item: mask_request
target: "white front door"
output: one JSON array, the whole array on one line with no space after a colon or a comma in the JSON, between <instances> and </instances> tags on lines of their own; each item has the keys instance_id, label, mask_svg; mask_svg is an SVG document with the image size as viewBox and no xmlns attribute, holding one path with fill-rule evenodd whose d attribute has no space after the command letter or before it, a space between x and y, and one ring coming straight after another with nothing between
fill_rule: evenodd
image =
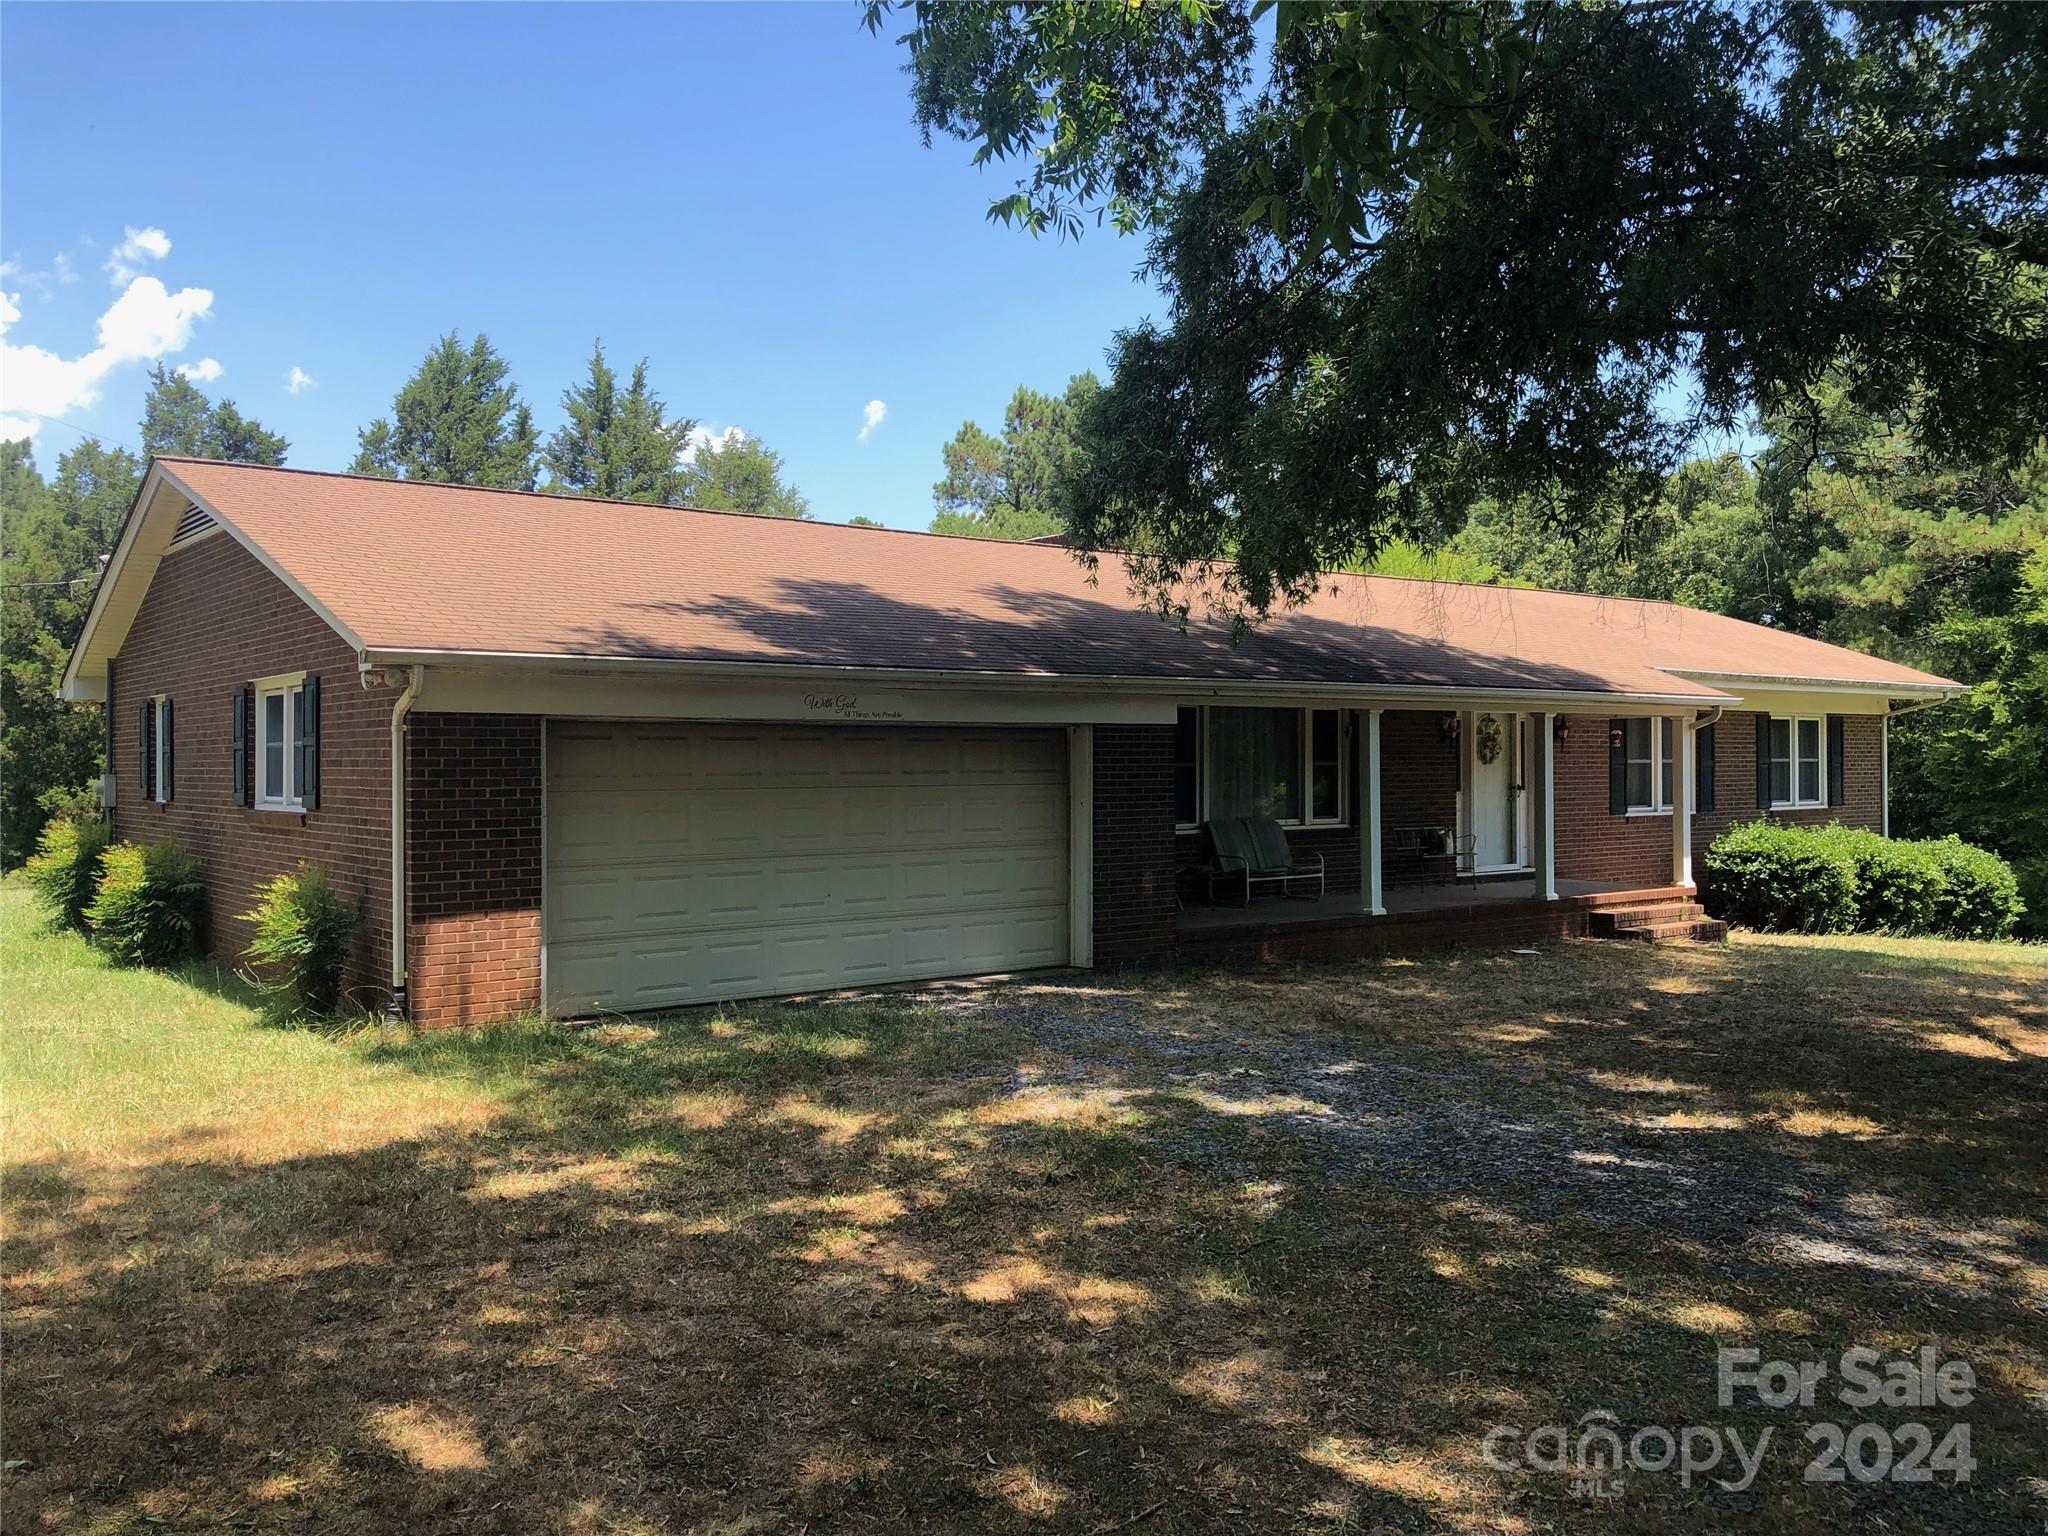
<instances>
[{"instance_id":1,"label":"white front door","mask_svg":"<svg viewBox=\"0 0 2048 1536\"><path fill-rule=\"evenodd\" d=\"M1521 745L1520 716L1504 712L1478 712L1467 716L1465 731L1468 766L1468 829L1474 840L1474 862L1479 871L1517 868L1524 862L1520 829L1519 800Z\"/></svg>"}]
</instances>

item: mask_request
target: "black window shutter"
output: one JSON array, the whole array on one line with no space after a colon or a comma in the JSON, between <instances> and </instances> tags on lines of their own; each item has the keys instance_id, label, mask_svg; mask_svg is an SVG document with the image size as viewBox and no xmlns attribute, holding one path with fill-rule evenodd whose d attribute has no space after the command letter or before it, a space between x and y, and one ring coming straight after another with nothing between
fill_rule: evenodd
<instances>
[{"instance_id":1,"label":"black window shutter","mask_svg":"<svg viewBox=\"0 0 2048 1536\"><path fill-rule=\"evenodd\" d=\"M1609 809L1611 814L1625 814L1628 808L1626 777L1626 723L1622 718L1610 719L1610 729L1608 763L1609 769Z\"/></svg>"},{"instance_id":2,"label":"black window shutter","mask_svg":"<svg viewBox=\"0 0 2048 1536\"><path fill-rule=\"evenodd\" d=\"M1756 804L1759 811L1767 811L1772 804L1771 787L1771 715L1759 712L1753 717L1755 725Z\"/></svg>"},{"instance_id":3,"label":"black window shutter","mask_svg":"<svg viewBox=\"0 0 2048 1536\"><path fill-rule=\"evenodd\" d=\"M138 735L138 772L141 798L146 801L154 798L155 791L154 774L154 723L155 703L154 699L144 699L139 702Z\"/></svg>"},{"instance_id":4,"label":"black window shutter","mask_svg":"<svg viewBox=\"0 0 2048 1536\"><path fill-rule=\"evenodd\" d=\"M232 697L232 776L233 798L237 804L245 805L249 804L249 760L248 745L250 710L249 689L245 686L236 688Z\"/></svg>"},{"instance_id":5,"label":"black window shutter","mask_svg":"<svg viewBox=\"0 0 2048 1536\"><path fill-rule=\"evenodd\" d=\"M320 696L318 675L306 677L298 695L299 717L295 735L297 756L296 775L302 806L309 810L318 808L320 787L319 769L320 763L319 740Z\"/></svg>"},{"instance_id":6,"label":"black window shutter","mask_svg":"<svg viewBox=\"0 0 2048 1536\"><path fill-rule=\"evenodd\" d=\"M1830 807L1845 804L1845 763L1844 759L1845 717L1839 714L1831 714L1826 717L1827 787L1827 799Z\"/></svg>"},{"instance_id":7,"label":"black window shutter","mask_svg":"<svg viewBox=\"0 0 2048 1536\"><path fill-rule=\"evenodd\" d=\"M167 697L162 703L160 726L162 737L160 798L167 802L174 798L174 747L175 743L174 722L174 701Z\"/></svg>"},{"instance_id":8,"label":"black window shutter","mask_svg":"<svg viewBox=\"0 0 2048 1536\"><path fill-rule=\"evenodd\" d=\"M1715 811L1715 726L1710 724L1695 731L1696 762L1695 767L1695 813Z\"/></svg>"}]
</instances>

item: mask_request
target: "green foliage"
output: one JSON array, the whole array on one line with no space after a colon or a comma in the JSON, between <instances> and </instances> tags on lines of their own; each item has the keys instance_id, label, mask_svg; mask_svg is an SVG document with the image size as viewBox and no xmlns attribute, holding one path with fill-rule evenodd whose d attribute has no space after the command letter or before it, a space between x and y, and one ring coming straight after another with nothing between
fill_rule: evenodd
<instances>
[{"instance_id":1,"label":"green foliage","mask_svg":"<svg viewBox=\"0 0 2048 1536\"><path fill-rule=\"evenodd\" d=\"M1485 557L1453 545L1428 550L1408 538L1396 538L1382 545L1370 560L1360 562L1355 568L1365 573L1431 581L1492 585L1525 583L1510 580L1503 569Z\"/></svg>"},{"instance_id":2,"label":"green foliage","mask_svg":"<svg viewBox=\"0 0 2048 1536\"><path fill-rule=\"evenodd\" d=\"M102 853L99 885L85 915L97 943L120 963L156 967L173 966L197 952L204 932L205 892L199 859L174 842L112 844Z\"/></svg>"},{"instance_id":3,"label":"green foliage","mask_svg":"<svg viewBox=\"0 0 2048 1536\"><path fill-rule=\"evenodd\" d=\"M1851 931L1856 923L1856 864L1848 851L1808 829L1760 820L1730 828L1703 853L1697 870L1699 898L1711 915L1741 926L1762 931L1827 933Z\"/></svg>"},{"instance_id":4,"label":"green foliage","mask_svg":"<svg viewBox=\"0 0 2048 1536\"><path fill-rule=\"evenodd\" d=\"M37 851L26 863L25 874L53 924L78 932L87 930L86 913L94 898L100 875L101 859L112 837L104 821L61 815L49 821L43 830Z\"/></svg>"},{"instance_id":5,"label":"green foliage","mask_svg":"<svg viewBox=\"0 0 2048 1536\"><path fill-rule=\"evenodd\" d=\"M683 501L688 474L681 457L697 423L687 418L667 418L665 404L651 391L645 358L634 366L628 386L622 393L600 343L595 344L585 383L565 391L561 402L568 421L549 438L543 457L552 477L548 488L608 499L667 504Z\"/></svg>"},{"instance_id":6,"label":"green foliage","mask_svg":"<svg viewBox=\"0 0 2048 1536\"><path fill-rule=\"evenodd\" d=\"M1886 838L1870 831L1836 825L1812 828L1758 821L1734 827L1708 848L1701 861L1699 892L1710 913L1759 930L1822 933L1854 930L1988 940L2009 937L2021 909L2012 867L1996 855L1953 838L1913 841Z\"/></svg>"},{"instance_id":7,"label":"green foliage","mask_svg":"<svg viewBox=\"0 0 2048 1536\"><path fill-rule=\"evenodd\" d=\"M336 892L321 866L303 863L295 873L279 875L260 889L257 906L242 916L254 924L254 934L243 953L257 967L256 983L274 1020L332 1016L339 1005L350 947L362 916L361 901L349 901Z\"/></svg>"},{"instance_id":8,"label":"green foliage","mask_svg":"<svg viewBox=\"0 0 2048 1536\"><path fill-rule=\"evenodd\" d=\"M1101 5L1074 3L870 6L871 27L902 14L919 125L1029 168L993 212L1032 228L1078 233L1090 213L1150 232L1148 268L1170 312L1117 338L1110 382L1083 422L1084 467L1066 511L1081 548L1143 550L1134 572L1170 607L1176 582L1201 560L1236 558L1227 604L1256 615L1304 595L1318 571L1371 555L1388 536L1421 534L1432 497L1547 501L1553 527L1581 528L1645 508L1701 431L1731 431L1749 410L1796 415L1832 370L1845 400L1878 417L1913 416L1915 437L1946 460L2012 464L2048 426L2039 362L2047 339L2048 33L2024 7L1889 7L1790 0L1615 6L1366 3L1276 7L1264 80L1253 79L1259 0Z\"/></svg>"},{"instance_id":9,"label":"green foliage","mask_svg":"<svg viewBox=\"0 0 2048 1536\"><path fill-rule=\"evenodd\" d=\"M397 392L392 418L377 418L359 432L359 450L351 471L390 478L530 490L536 485L539 443L531 412L509 380L509 365L480 332L466 348L452 331L434 344L411 379Z\"/></svg>"},{"instance_id":10,"label":"green foliage","mask_svg":"<svg viewBox=\"0 0 2048 1536\"><path fill-rule=\"evenodd\" d=\"M730 433L699 448L686 472L680 499L689 506L786 518L808 518L808 498L782 479L783 458L756 438Z\"/></svg>"},{"instance_id":11,"label":"green foliage","mask_svg":"<svg viewBox=\"0 0 2048 1536\"><path fill-rule=\"evenodd\" d=\"M858 527L879 528L885 526L878 521L862 516L856 516L848 520L847 526Z\"/></svg>"},{"instance_id":12,"label":"green foliage","mask_svg":"<svg viewBox=\"0 0 2048 1536\"><path fill-rule=\"evenodd\" d=\"M285 438L262 427L258 421L242 416L231 399L212 402L191 380L159 362L151 372L140 431L145 454L173 454L228 461L282 466L290 444Z\"/></svg>"},{"instance_id":13,"label":"green foliage","mask_svg":"<svg viewBox=\"0 0 2048 1536\"><path fill-rule=\"evenodd\" d=\"M130 453L89 440L61 455L55 482L45 485L27 443L0 444L0 682L0 867L15 868L30 854L51 814L40 799L50 788L91 782L101 773L102 715L99 707L64 704L55 692L88 610L99 567L140 483L141 463Z\"/></svg>"},{"instance_id":14,"label":"green foliage","mask_svg":"<svg viewBox=\"0 0 2048 1536\"><path fill-rule=\"evenodd\" d=\"M991 435L969 420L942 449L947 474L933 488L935 512L930 532L1019 540L1063 532L1060 507L1065 487L1078 466L1077 419L1101 389L1092 372L1071 379L1063 396L1050 396L1020 386L1006 409L1001 437Z\"/></svg>"}]
</instances>

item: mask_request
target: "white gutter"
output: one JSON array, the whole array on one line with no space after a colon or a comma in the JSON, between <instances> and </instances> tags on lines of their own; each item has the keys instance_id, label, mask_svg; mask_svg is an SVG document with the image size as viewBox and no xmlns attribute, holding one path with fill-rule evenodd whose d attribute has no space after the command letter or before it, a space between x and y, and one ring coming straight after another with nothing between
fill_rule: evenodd
<instances>
[{"instance_id":1,"label":"white gutter","mask_svg":"<svg viewBox=\"0 0 2048 1536\"><path fill-rule=\"evenodd\" d=\"M535 669L557 673L685 675L710 678L846 684L853 681L874 687L941 687L1010 688L1088 693L1128 693L1177 698L1289 695L1354 702L1382 698L1395 705L1420 700L1420 707L1468 707L1479 698L1529 703L1580 704L1603 710L1620 703L1706 707L1726 699L1719 691L1678 693L1500 687L1474 684L1390 684L1306 681L1282 677L1223 679L1158 675L1083 675L1035 671L861 667L799 662L771 662L443 650L364 651L364 665L399 666L432 665L480 670Z\"/></svg>"},{"instance_id":2,"label":"white gutter","mask_svg":"<svg viewBox=\"0 0 2048 1536\"><path fill-rule=\"evenodd\" d=\"M1718 672L1676 667L1660 667L1660 671L1715 687L1727 685L1739 691L1756 688L1796 691L1812 691L1877 695L1895 698L1923 698L1935 703L1967 692L1965 686L1950 682L1875 681L1836 678Z\"/></svg>"},{"instance_id":3,"label":"white gutter","mask_svg":"<svg viewBox=\"0 0 2048 1536\"><path fill-rule=\"evenodd\" d=\"M420 690L425 668L417 663L410 668L408 681L394 704L391 722L390 799L391 941L391 999L388 1012L395 1017L403 1017L407 1011L407 955L405 737L407 719Z\"/></svg>"}]
</instances>

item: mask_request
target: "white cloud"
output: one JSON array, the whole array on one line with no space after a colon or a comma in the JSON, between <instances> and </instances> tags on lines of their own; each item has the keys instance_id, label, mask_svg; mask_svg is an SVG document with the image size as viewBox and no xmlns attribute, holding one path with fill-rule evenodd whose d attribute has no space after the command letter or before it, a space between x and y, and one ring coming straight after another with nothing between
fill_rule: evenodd
<instances>
[{"instance_id":1,"label":"white cloud","mask_svg":"<svg viewBox=\"0 0 2048 1536\"><path fill-rule=\"evenodd\" d=\"M744 440L747 435L739 426L728 426L718 430L700 423L690 432L680 455L681 462L693 465L700 450L714 446L723 448Z\"/></svg>"},{"instance_id":2,"label":"white cloud","mask_svg":"<svg viewBox=\"0 0 2048 1536\"><path fill-rule=\"evenodd\" d=\"M171 294L156 277L139 277L110 305L97 322L98 347L75 358L67 358L35 345L23 345L0 339L0 438L15 439L31 435L35 418L62 418L68 411L95 403L109 374L123 365L157 358L185 349L197 321L210 313L214 295L209 290L188 287ZM0 338L20 319L19 293L0 294Z\"/></svg>"},{"instance_id":3,"label":"white cloud","mask_svg":"<svg viewBox=\"0 0 2048 1536\"><path fill-rule=\"evenodd\" d=\"M295 395L309 388L317 387L317 381L300 367L294 364L283 377L288 393Z\"/></svg>"},{"instance_id":4,"label":"white cloud","mask_svg":"<svg viewBox=\"0 0 2048 1536\"><path fill-rule=\"evenodd\" d=\"M888 406L881 399L871 399L863 409L863 424L857 435L857 441L865 441L885 421Z\"/></svg>"},{"instance_id":5,"label":"white cloud","mask_svg":"<svg viewBox=\"0 0 2048 1536\"><path fill-rule=\"evenodd\" d=\"M201 359L197 362L180 364L175 370L177 374L193 381L203 383L218 379L224 372L224 366L216 359L209 356Z\"/></svg>"},{"instance_id":6,"label":"white cloud","mask_svg":"<svg viewBox=\"0 0 2048 1536\"><path fill-rule=\"evenodd\" d=\"M171 243L164 231L153 226L139 227L125 226L123 239L114 249L104 266L114 286L125 287L137 277L141 266L151 261L164 259L170 253Z\"/></svg>"}]
</instances>

